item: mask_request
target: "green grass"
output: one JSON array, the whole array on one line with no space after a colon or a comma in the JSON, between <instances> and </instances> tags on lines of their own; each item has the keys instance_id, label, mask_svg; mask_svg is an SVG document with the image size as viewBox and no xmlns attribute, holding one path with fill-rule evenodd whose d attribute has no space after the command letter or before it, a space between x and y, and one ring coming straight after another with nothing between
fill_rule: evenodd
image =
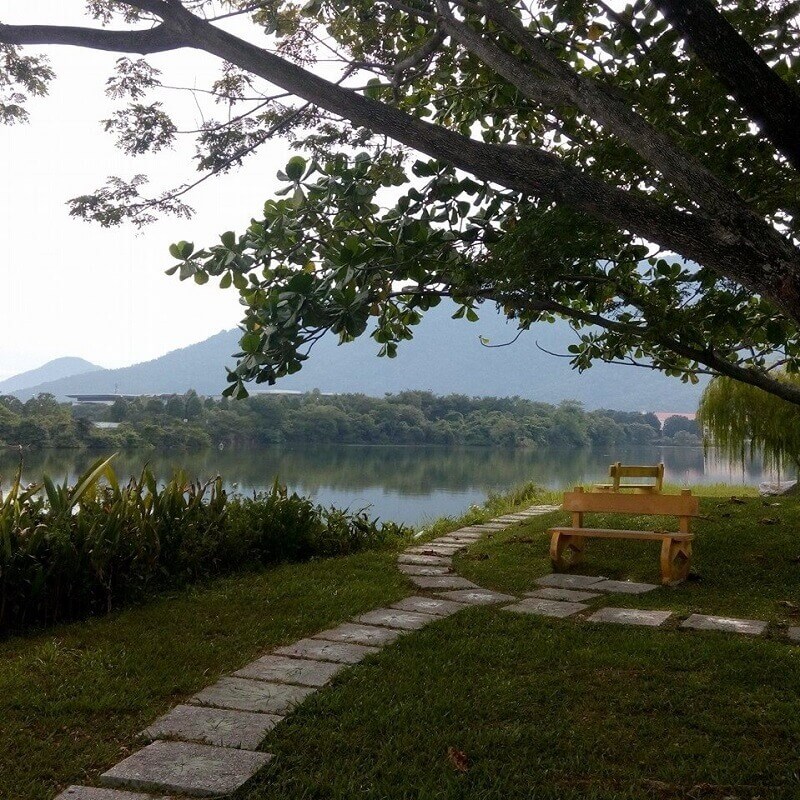
<instances>
[{"instance_id":1,"label":"green grass","mask_svg":"<svg viewBox=\"0 0 800 800\"><path fill-rule=\"evenodd\" d=\"M394 568L394 552L369 552L347 557L287 566L214 582L102 618L52 629L43 634L19 637L0 642L0 797L18 800L50 800L65 784L96 780L96 776L137 747L136 734L162 713L205 686L279 644L288 643L408 594L404 580Z\"/></svg>"},{"instance_id":2,"label":"green grass","mask_svg":"<svg viewBox=\"0 0 800 800\"><path fill-rule=\"evenodd\" d=\"M238 800L330 799L521 800L659 800L788 799L800 795L797 752L800 745L800 717L796 712L796 693L800 683L800 652L785 645L717 634L704 635L583 624L526 617L497 609L477 608L459 614L402 640L343 675L330 687L313 697L270 736L263 748L277 755L274 763L236 796ZM447 757L450 746L467 754L468 772L457 772Z\"/></svg>"},{"instance_id":3,"label":"green grass","mask_svg":"<svg viewBox=\"0 0 800 800\"><path fill-rule=\"evenodd\" d=\"M693 568L698 578L674 588L662 588L644 595L612 595L608 604L629 607L672 609L679 614L700 613L735 615L769 620L774 623L800 625L800 588L800 500L793 497L764 500L736 493L743 503L732 502L728 496L701 498L701 519L694 521ZM536 588L534 579L550 572L548 527L569 524L569 516L558 511L514 527L481 542L455 560L457 572L480 585L517 594ZM584 562L574 571L620 579L659 583L659 542L641 542L589 539ZM639 529L676 529L676 519L626 515L600 514L587 516L586 524L599 527ZM765 519L776 520L775 524L766 524Z\"/></svg>"}]
</instances>

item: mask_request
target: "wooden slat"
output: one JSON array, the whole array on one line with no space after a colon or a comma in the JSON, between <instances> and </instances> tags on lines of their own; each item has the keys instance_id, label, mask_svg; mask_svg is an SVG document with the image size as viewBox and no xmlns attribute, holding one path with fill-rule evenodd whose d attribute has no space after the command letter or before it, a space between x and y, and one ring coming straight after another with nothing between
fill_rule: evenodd
<instances>
[{"instance_id":1,"label":"wooden slat","mask_svg":"<svg viewBox=\"0 0 800 800\"><path fill-rule=\"evenodd\" d=\"M660 541L666 539L677 541L690 541L694 540L694 535L689 533L627 530L621 529L603 529L568 527L557 527L549 530L550 534L557 533L580 537L597 538L631 539Z\"/></svg>"},{"instance_id":2,"label":"wooden slat","mask_svg":"<svg viewBox=\"0 0 800 800\"><path fill-rule=\"evenodd\" d=\"M615 465L611 466L612 476L615 472L619 477L647 477L658 478L660 470L660 465Z\"/></svg>"},{"instance_id":3,"label":"wooden slat","mask_svg":"<svg viewBox=\"0 0 800 800\"><path fill-rule=\"evenodd\" d=\"M699 516L699 500L688 491L679 495L665 495L652 493L640 494L626 494L622 493L573 491L565 493L563 499L563 510L571 512L606 513L621 513L647 515Z\"/></svg>"}]
</instances>

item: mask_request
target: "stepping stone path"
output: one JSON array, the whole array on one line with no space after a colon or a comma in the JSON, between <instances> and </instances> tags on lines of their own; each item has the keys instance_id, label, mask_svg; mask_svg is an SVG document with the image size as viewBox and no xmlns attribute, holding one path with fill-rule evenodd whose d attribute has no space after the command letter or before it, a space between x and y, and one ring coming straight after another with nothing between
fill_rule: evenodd
<instances>
[{"instance_id":1,"label":"stepping stone path","mask_svg":"<svg viewBox=\"0 0 800 800\"><path fill-rule=\"evenodd\" d=\"M586 589L606 580L604 577L557 573L540 577L534 581L538 586L565 589Z\"/></svg>"},{"instance_id":2,"label":"stepping stone path","mask_svg":"<svg viewBox=\"0 0 800 800\"><path fill-rule=\"evenodd\" d=\"M548 587L544 587L535 591L525 593L525 597L574 602L583 602L601 597L599 593L569 589L564 589Z\"/></svg>"},{"instance_id":3,"label":"stepping stone path","mask_svg":"<svg viewBox=\"0 0 800 800\"><path fill-rule=\"evenodd\" d=\"M442 592L438 592L439 596L461 603L473 605L489 605L512 601L518 599L513 596L480 588L474 589L465 589Z\"/></svg>"},{"instance_id":4,"label":"stepping stone path","mask_svg":"<svg viewBox=\"0 0 800 800\"><path fill-rule=\"evenodd\" d=\"M681 628L690 629L732 632L749 635L760 635L767 627L767 622L757 620L728 618L696 614L692 614L688 619L681 623Z\"/></svg>"},{"instance_id":5,"label":"stepping stone path","mask_svg":"<svg viewBox=\"0 0 800 800\"><path fill-rule=\"evenodd\" d=\"M456 575L451 576L435 576L431 577L419 576L410 576L410 580L418 587L424 589L444 589L479 588L476 584L466 579Z\"/></svg>"},{"instance_id":6,"label":"stepping stone path","mask_svg":"<svg viewBox=\"0 0 800 800\"><path fill-rule=\"evenodd\" d=\"M449 600L415 596L407 598L392 605L392 609L399 609L405 611L414 611L437 616L448 616L451 614L463 609L465 604Z\"/></svg>"},{"instance_id":7,"label":"stepping stone path","mask_svg":"<svg viewBox=\"0 0 800 800\"><path fill-rule=\"evenodd\" d=\"M567 617L584 610L589 607L585 604L570 602L533 598L528 598L516 604L504 607L505 610L529 614L560 618Z\"/></svg>"},{"instance_id":8,"label":"stepping stone path","mask_svg":"<svg viewBox=\"0 0 800 800\"><path fill-rule=\"evenodd\" d=\"M421 629L430 623L437 621L437 616L418 612L386 608L372 611L358 617L357 621L366 624L385 626L408 631Z\"/></svg>"},{"instance_id":9,"label":"stepping stone path","mask_svg":"<svg viewBox=\"0 0 800 800\"><path fill-rule=\"evenodd\" d=\"M536 506L483 523L467 526L427 543L407 548L397 559L398 568L420 589L436 593L437 597L412 596L286 646L280 647L216 682L161 717L141 733L143 737L155 740L100 776L101 787L69 786L55 800L178 800L164 795L164 791L192 797L220 797L234 792L272 760L271 754L257 751L268 732L309 695L328 684L341 671L388 646L398 638L470 606L511 603L504 610L556 618L569 617L590 608L583 602L597 599L603 593L638 594L658 588L651 584L609 580L604 577L554 573L535 580L539 588L520 601L514 596L485 589L452 572L452 556L472 544L521 521L559 510L559 506ZM587 618L591 621L657 627L671 616L671 612L603 607ZM692 615L680 627L761 634L766 622ZM787 630L788 639L800 643L800 626Z\"/></svg>"},{"instance_id":10,"label":"stepping stone path","mask_svg":"<svg viewBox=\"0 0 800 800\"><path fill-rule=\"evenodd\" d=\"M264 739L266 735L284 717L265 713L255 713L225 709L186 705L179 705L163 716L142 732L141 736L146 739L176 739L233 748L256 749Z\"/></svg>"},{"instance_id":11,"label":"stepping stone path","mask_svg":"<svg viewBox=\"0 0 800 800\"><path fill-rule=\"evenodd\" d=\"M57 796L54 800L171 800L168 798L162 797L158 797L148 794L144 794L118 790L80 786L70 786Z\"/></svg>"},{"instance_id":12,"label":"stepping stone path","mask_svg":"<svg viewBox=\"0 0 800 800\"><path fill-rule=\"evenodd\" d=\"M631 609L607 607L599 610L587 618L592 622L599 622L655 627L659 626L671 616L672 612L666 611Z\"/></svg>"},{"instance_id":13,"label":"stepping stone path","mask_svg":"<svg viewBox=\"0 0 800 800\"><path fill-rule=\"evenodd\" d=\"M787 633L789 640L796 643L800 643L800 627L789 627Z\"/></svg>"},{"instance_id":14,"label":"stepping stone path","mask_svg":"<svg viewBox=\"0 0 800 800\"><path fill-rule=\"evenodd\" d=\"M238 671L233 673L234 676L274 682L281 682L305 686L320 687L325 685L346 666L345 664L297 658L289 658L278 655L267 655L255 661Z\"/></svg>"},{"instance_id":15,"label":"stepping stone path","mask_svg":"<svg viewBox=\"0 0 800 800\"><path fill-rule=\"evenodd\" d=\"M106 786L149 791L172 791L195 797L215 797L227 795L238 788L271 760L271 754L175 741L158 741L133 754L102 775L101 780Z\"/></svg>"},{"instance_id":16,"label":"stepping stone path","mask_svg":"<svg viewBox=\"0 0 800 800\"><path fill-rule=\"evenodd\" d=\"M316 690L312 687L305 687L260 681L237 677L223 677L216 683L206 688L189 700L190 704L272 714L286 714L303 701L307 696Z\"/></svg>"}]
</instances>

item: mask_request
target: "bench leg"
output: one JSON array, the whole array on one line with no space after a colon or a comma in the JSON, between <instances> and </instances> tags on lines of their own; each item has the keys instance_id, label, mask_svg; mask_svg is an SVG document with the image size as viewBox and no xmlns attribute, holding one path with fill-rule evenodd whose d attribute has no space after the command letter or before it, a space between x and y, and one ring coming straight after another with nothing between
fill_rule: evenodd
<instances>
[{"instance_id":1,"label":"bench leg","mask_svg":"<svg viewBox=\"0 0 800 800\"><path fill-rule=\"evenodd\" d=\"M571 535L556 532L551 535L550 555L551 561L554 571L559 572L566 570L569 567L582 563L585 545L585 537Z\"/></svg>"},{"instance_id":2,"label":"bench leg","mask_svg":"<svg viewBox=\"0 0 800 800\"><path fill-rule=\"evenodd\" d=\"M676 584L686 580L690 569L692 552L692 543L687 541L677 541L670 539L663 539L662 544L660 564L661 568L661 580L664 585Z\"/></svg>"}]
</instances>

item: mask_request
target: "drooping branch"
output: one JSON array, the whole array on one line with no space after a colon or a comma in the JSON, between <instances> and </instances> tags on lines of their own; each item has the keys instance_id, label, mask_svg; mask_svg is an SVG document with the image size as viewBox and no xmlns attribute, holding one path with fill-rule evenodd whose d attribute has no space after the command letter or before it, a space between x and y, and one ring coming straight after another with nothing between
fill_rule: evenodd
<instances>
[{"instance_id":1,"label":"drooping branch","mask_svg":"<svg viewBox=\"0 0 800 800\"><path fill-rule=\"evenodd\" d=\"M782 79L725 18L709 0L656 0L656 5L669 22L682 34L690 48L705 65L728 89L753 121L757 123L765 135L796 169L800 170L800 91Z\"/></svg>"}]
</instances>

